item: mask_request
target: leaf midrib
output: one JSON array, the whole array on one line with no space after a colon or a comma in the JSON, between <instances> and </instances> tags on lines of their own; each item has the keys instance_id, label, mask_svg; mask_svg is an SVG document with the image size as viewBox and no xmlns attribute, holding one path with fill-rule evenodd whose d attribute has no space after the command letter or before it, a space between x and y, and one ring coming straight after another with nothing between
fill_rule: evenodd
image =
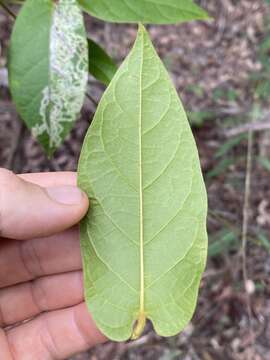
<instances>
[{"instance_id":1,"label":"leaf midrib","mask_svg":"<svg viewBox=\"0 0 270 360\"><path fill-rule=\"evenodd\" d=\"M144 328L146 319L145 314L145 301L144 266L144 224L143 217L144 219L143 204L143 172L142 149L142 93L142 79L143 67L144 45L144 28L140 24L141 30L141 59L139 79L139 122L138 126L139 130L139 207L140 217L140 255L140 296L139 303L140 301L139 311L138 315L137 322L134 328L132 338L136 338L140 336Z\"/></svg>"},{"instance_id":2,"label":"leaf midrib","mask_svg":"<svg viewBox=\"0 0 270 360\"><path fill-rule=\"evenodd\" d=\"M141 52L141 56L140 79L140 86L139 93L140 97L139 112L139 155L140 159L139 161L140 183L139 187L140 201L140 274L141 272L140 280L141 284L140 291L140 313L144 313L144 240L143 211L143 172L142 165L143 167L142 158L142 77L143 67L144 45L144 31L142 31Z\"/></svg>"}]
</instances>

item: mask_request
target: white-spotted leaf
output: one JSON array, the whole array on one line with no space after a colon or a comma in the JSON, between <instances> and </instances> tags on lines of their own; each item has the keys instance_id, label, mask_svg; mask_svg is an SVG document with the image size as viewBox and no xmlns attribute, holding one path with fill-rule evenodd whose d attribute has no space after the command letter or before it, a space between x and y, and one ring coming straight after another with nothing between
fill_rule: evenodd
<instances>
[{"instance_id":1,"label":"white-spotted leaf","mask_svg":"<svg viewBox=\"0 0 270 360\"><path fill-rule=\"evenodd\" d=\"M83 9L96 17L106 21L125 23L135 23L140 22L144 23L165 24L179 23L199 19L209 19L208 14L191 0L78 0Z\"/></svg>"},{"instance_id":2,"label":"white-spotted leaf","mask_svg":"<svg viewBox=\"0 0 270 360\"><path fill-rule=\"evenodd\" d=\"M180 101L166 70L155 51L145 29L141 25L134 48L117 72L102 98L84 143L79 164L79 186L87 192L90 199L90 210L81 225L81 244L83 260L86 302L93 317L101 331L111 339L120 341L138 337L143 330L146 319L151 320L157 333L163 336L172 336L181 331L190 320L195 308L200 280L205 264L207 249L206 218L207 208L207 199L196 146L188 121Z\"/></svg>"},{"instance_id":3,"label":"white-spotted leaf","mask_svg":"<svg viewBox=\"0 0 270 360\"><path fill-rule=\"evenodd\" d=\"M10 49L9 64L9 75L11 92L18 111L28 127L37 138L50 156L61 143L70 130L82 106L88 77L88 49L82 14L76 0L60 0L56 2L49 0L27 0L20 11L13 30Z\"/></svg>"}]
</instances>

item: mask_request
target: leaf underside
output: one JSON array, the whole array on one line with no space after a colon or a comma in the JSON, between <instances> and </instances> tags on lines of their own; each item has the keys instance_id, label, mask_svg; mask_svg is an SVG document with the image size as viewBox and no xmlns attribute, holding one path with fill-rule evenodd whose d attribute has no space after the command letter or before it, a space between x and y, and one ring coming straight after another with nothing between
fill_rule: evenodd
<instances>
[{"instance_id":1,"label":"leaf underside","mask_svg":"<svg viewBox=\"0 0 270 360\"><path fill-rule=\"evenodd\" d=\"M92 15L105 21L116 22L136 23L140 22L144 23L165 24L181 23L182 22L199 19L205 19L209 18L207 13L193 2L192 0L116 0L78 0L83 9Z\"/></svg>"},{"instance_id":2,"label":"leaf underside","mask_svg":"<svg viewBox=\"0 0 270 360\"><path fill-rule=\"evenodd\" d=\"M44 148L50 156L62 142L70 130L82 106L88 77L88 49L82 14L76 0L59 0L57 4L50 0L27 0L23 6L16 21L12 35L9 57L9 76L11 92L18 111L28 127Z\"/></svg>"},{"instance_id":3,"label":"leaf underside","mask_svg":"<svg viewBox=\"0 0 270 360\"><path fill-rule=\"evenodd\" d=\"M183 107L163 65L158 57L144 28L141 26L133 49L118 71L104 94L85 139L79 163L79 186L88 193L90 200L90 210L81 225L81 245L83 260L86 302L93 317L101 331L109 338L119 341L138 337L142 331L146 318L151 320L157 333L163 336L172 336L182 330L190 320L195 308L200 279L205 265L207 249L206 219L207 207L207 199L196 146Z\"/></svg>"}]
</instances>

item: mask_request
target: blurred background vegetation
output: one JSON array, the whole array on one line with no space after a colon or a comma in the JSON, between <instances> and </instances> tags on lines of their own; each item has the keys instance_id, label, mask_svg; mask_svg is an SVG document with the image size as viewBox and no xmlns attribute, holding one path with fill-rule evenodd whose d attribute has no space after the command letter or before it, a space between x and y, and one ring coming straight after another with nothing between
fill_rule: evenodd
<instances>
[{"instance_id":1,"label":"blurred background vegetation","mask_svg":"<svg viewBox=\"0 0 270 360\"><path fill-rule=\"evenodd\" d=\"M178 336L162 340L153 333L149 324L145 335L139 340L125 344L109 343L77 356L72 359L111 360L117 359L204 360L265 360L270 359L270 209L270 110L269 106L270 86L270 0L201 0L200 4L209 11L215 21L197 22L175 26L148 26L150 33L156 47L171 75L186 109L198 146L209 197L209 255L207 268L202 281L198 307L192 323ZM70 136L49 162L41 149L22 124L11 101L8 88L7 51L13 20L7 13L0 9L0 166L9 168L16 172L28 172L70 170L75 171L82 142L104 87L91 77L89 85L90 98L87 98L80 118ZM86 17L87 30L91 37L99 41L119 65L129 51L136 34L136 27L105 23Z\"/></svg>"}]
</instances>

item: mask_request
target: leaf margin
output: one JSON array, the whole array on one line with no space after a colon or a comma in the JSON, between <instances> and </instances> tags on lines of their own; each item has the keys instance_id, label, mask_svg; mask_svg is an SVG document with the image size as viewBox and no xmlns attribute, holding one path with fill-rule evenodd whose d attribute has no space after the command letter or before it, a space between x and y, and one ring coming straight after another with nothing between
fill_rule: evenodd
<instances>
[{"instance_id":1,"label":"leaf margin","mask_svg":"<svg viewBox=\"0 0 270 360\"><path fill-rule=\"evenodd\" d=\"M144 14L142 19L140 16L134 15L128 18L124 16L124 17L119 16L112 15L114 16L108 16L104 15L104 11L96 10L91 7L92 3L87 0L77 0L81 6L83 10L92 16L97 18L100 20L109 22L114 23L131 23L136 24L140 23L145 24L156 24L161 25L182 23L184 22L196 20L210 20L212 19L207 12L207 11L200 7L191 0L189 4L193 9L188 11L189 15L183 16L177 20L175 19L165 20L165 17L161 20L151 18L152 14L148 17ZM152 5L150 0L140 0L146 2L141 6L143 7L147 1ZM153 1L153 5L166 6L166 4L155 4ZM128 6L127 5L127 9L130 10ZM111 3L111 1L107 0L107 1ZM99 1L101 0L94 0Z\"/></svg>"}]
</instances>

